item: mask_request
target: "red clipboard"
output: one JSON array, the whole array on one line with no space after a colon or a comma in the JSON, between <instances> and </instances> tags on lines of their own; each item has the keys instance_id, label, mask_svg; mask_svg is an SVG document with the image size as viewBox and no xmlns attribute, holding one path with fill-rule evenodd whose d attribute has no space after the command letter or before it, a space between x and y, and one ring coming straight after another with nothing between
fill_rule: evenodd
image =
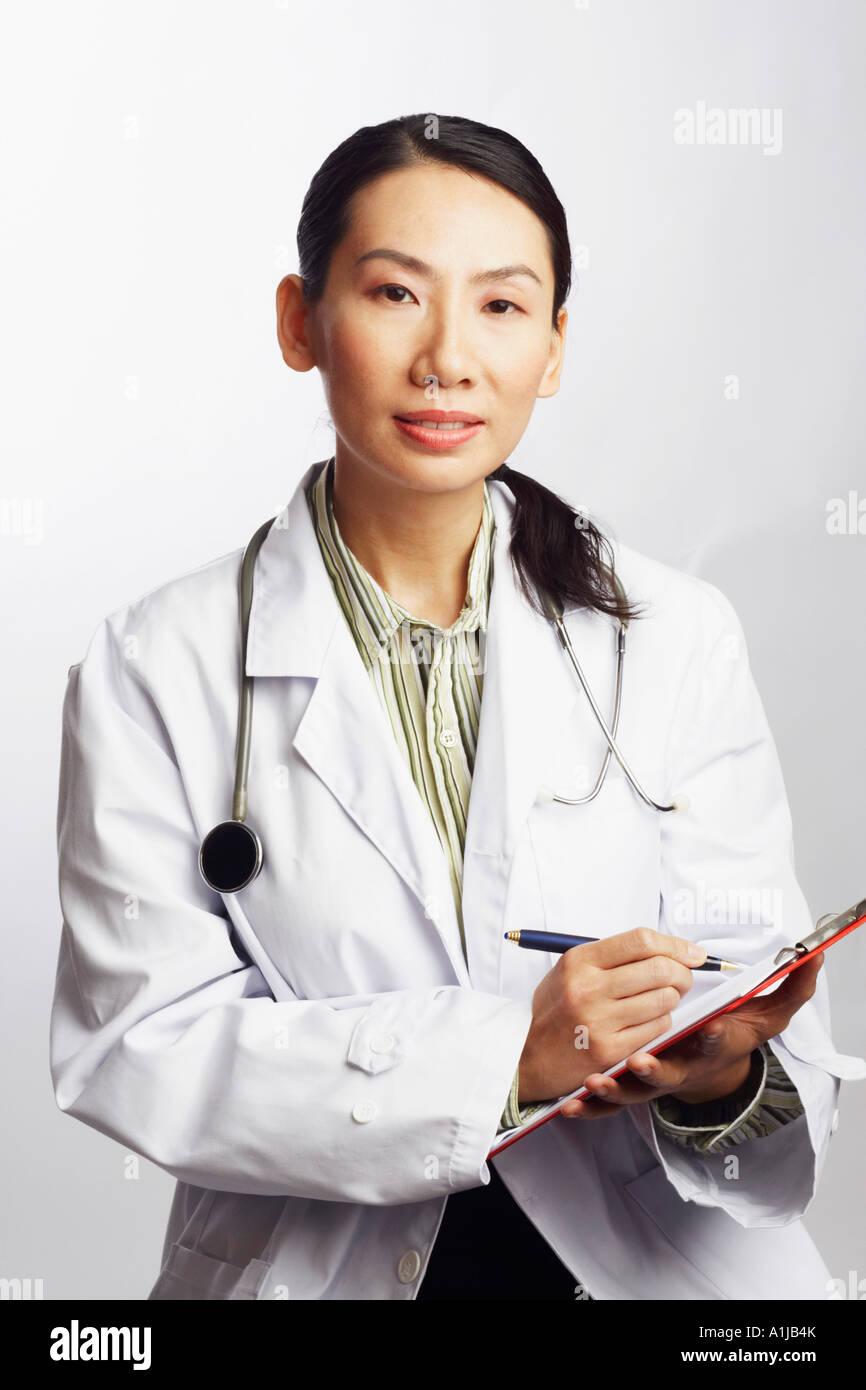
<instances>
[{"instance_id":1,"label":"red clipboard","mask_svg":"<svg viewBox=\"0 0 866 1390\"><path fill-rule=\"evenodd\" d=\"M802 940L780 950L773 961L780 966L750 990L722 1006L709 1012L657 1045L634 1049L658 1055L711 1020L737 1008L751 998L762 993L805 962L837 942L866 921L866 897L845 912L834 916ZM562 1103L546 1114L530 1121L490 1149L487 1158L493 1157L558 1115L565 1101L592 1095L582 1087L562 1099ZM628 1070L626 1058L614 1069L603 1073L615 1079ZM780 959L784 956L791 956L785 963Z\"/></svg>"}]
</instances>

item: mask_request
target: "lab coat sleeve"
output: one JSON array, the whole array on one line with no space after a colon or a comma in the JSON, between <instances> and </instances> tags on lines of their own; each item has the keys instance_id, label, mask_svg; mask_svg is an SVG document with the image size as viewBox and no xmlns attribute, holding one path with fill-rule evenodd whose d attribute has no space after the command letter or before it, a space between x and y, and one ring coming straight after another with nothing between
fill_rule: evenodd
<instances>
[{"instance_id":1,"label":"lab coat sleeve","mask_svg":"<svg viewBox=\"0 0 866 1390\"><path fill-rule=\"evenodd\" d=\"M699 938L710 953L747 961L761 959L813 929L810 912L795 875L791 818L777 751L750 669L744 632L731 603L716 587L698 580L704 595L695 639L696 653L682 684L669 734L667 762L670 794L689 797L689 808L662 816L660 931ZM744 1227L785 1225L802 1215L813 1197L826 1156L842 1079L866 1077L866 1060L838 1054L832 1041L826 971L820 972L815 993L768 1046L799 1092L805 1114L771 1133L737 1145L735 1153L704 1153L673 1142L654 1127L648 1102L627 1110L681 1198L703 1205L720 1206Z\"/></svg>"},{"instance_id":2,"label":"lab coat sleeve","mask_svg":"<svg viewBox=\"0 0 866 1390\"><path fill-rule=\"evenodd\" d=\"M276 998L259 967L242 951L220 897L205 885L198 871L199 836L166 726L132 655L122 652L122 637L108 618L95 632L84 661L70 669L64 703L57 831L62 922L50 1032L50 1069L58 1107L190 1184L229 1191L386 1205L425 1200L490 1182L486 1159L531 1020L531 1004L456 986L413 988L346 1000Z\"/></svg>"}]
</instances>

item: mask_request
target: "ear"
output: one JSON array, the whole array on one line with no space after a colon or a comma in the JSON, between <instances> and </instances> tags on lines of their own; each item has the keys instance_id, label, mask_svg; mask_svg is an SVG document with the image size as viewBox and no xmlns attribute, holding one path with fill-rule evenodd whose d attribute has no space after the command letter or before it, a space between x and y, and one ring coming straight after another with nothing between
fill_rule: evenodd
<instances>
[{"instance_id":1,"label":"ear","mask_svg":"<svg viewBox=\"0 0 866 1390\"><path fill-rule=\"evenodd\" d=\"M564 357L565 341L567 318L567 310L563 308L559 311L557 329L551 329L551 342L548 363L538 389L537 396L542 399L553 395L559 390L560 378Z\"/></svg>"},{"instance_id":2,"label":"ear","mask_svg":"<svg viewBox=\"0 0 866 1390\"><path fill-rule=\"evenodd\" d=\"M302 372L308 371L316 365L315 353L309 335L309 321L310 307L303 299L303 281L297 274L290 274L281 279L276 292L277 324L277 335L283 359L292 369Z\"/></svg>"}]
</instances>

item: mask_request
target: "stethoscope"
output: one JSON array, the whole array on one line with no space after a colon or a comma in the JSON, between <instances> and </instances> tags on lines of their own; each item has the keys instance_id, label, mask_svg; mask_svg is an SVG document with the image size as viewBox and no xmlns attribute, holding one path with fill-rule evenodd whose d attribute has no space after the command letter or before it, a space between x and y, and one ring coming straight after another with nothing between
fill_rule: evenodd
<instances>
[{"instance_id":1,"label":"stethoscope","mask_svg":"<svg viewBox=\"0 0 866 1390\"><path fill-rule=\"evenodd\" d=\"M592 791L583 797L570 798L557 795L548 787L541 788L536 799L543 802L555 801L563 804L580 805L590 802L597 796L605 780L612 752L637 795L652 809L662 812L688 809L688 799L684 796L677 798L670 804L661 804L652 799L640 784L616 742L620 713L622 681L628 619L618 619L616 679L612 728L608 728L581 668L567 630L562 620L562 606L546 591L541 590L540 598L548 618L555 627L559 640L577 674L585 694L608 745L599 775ZM620 603L624 606L627 602L624 590L616 573L607 566L603 566L615 589Z\"/></svg>"},{"instance_id":2,"label":"stethoscope","mask_svg":"<svg viewBox=\"0 0 866 1390\"><path fill-rule=\"evenodd\" d=\"M236 747L236 760L231 819L218 824L203 838L199 853L199 870L206 884L215 891L225 894L236 893L248 885L261 871L263 860L263 849L259 835L246 823L248 770L249 764L254 678L246 674L247 642L253 587L253 574L256 556L276 517L260 526L247 545L241 566L239 590L242 644L241 665L241 693L239 702ZM537 800L572 805L587 804L599 794L613 753L633 789L649 808L662 812L687 809L686 797L665 806L653 800L641 786L616 742L620 713L627 619L618 620L616 680L612 728L607 725L583 673L562 619L562 607L548 592L540 591L542 604L577 675L608 746L595 786L587 795L579 797L561 797L547 787L540 788ZM616 574L608 570L619 597L625 603L624 591Z\"/></svg>"}]
</instances>

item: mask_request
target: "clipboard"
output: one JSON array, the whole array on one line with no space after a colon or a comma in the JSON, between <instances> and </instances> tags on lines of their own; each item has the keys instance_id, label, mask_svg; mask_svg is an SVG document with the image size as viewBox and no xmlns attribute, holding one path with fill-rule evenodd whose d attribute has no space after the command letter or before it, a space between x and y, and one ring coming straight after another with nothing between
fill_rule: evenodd
<instances>
[{"instance_id":1,"label":"clipboard","mask_svg":"<svg viewBox=\"0 0 866 1390\"><path fill-rule=\"evenodd\" d=\"M638 1049L632 1049L627 1056L639 1051L657 1055L713 1019L738 1007L749 999L770 989L805 962L837 942L866 921L866 897L842 914L820 919L814 931L802 939L747 967L734 978L707 990L693 1000L690 995L674 1012L671 1028ZM552 1101L538 1114L521 1126L500 1133L486 1157L491 1158L556 1116L566 1101L592 1095L583 1085L575 1090ZM601 1074L615 1079L627 1071L627 1058L623 1058Z\"/></svg>"}]
</instances>

